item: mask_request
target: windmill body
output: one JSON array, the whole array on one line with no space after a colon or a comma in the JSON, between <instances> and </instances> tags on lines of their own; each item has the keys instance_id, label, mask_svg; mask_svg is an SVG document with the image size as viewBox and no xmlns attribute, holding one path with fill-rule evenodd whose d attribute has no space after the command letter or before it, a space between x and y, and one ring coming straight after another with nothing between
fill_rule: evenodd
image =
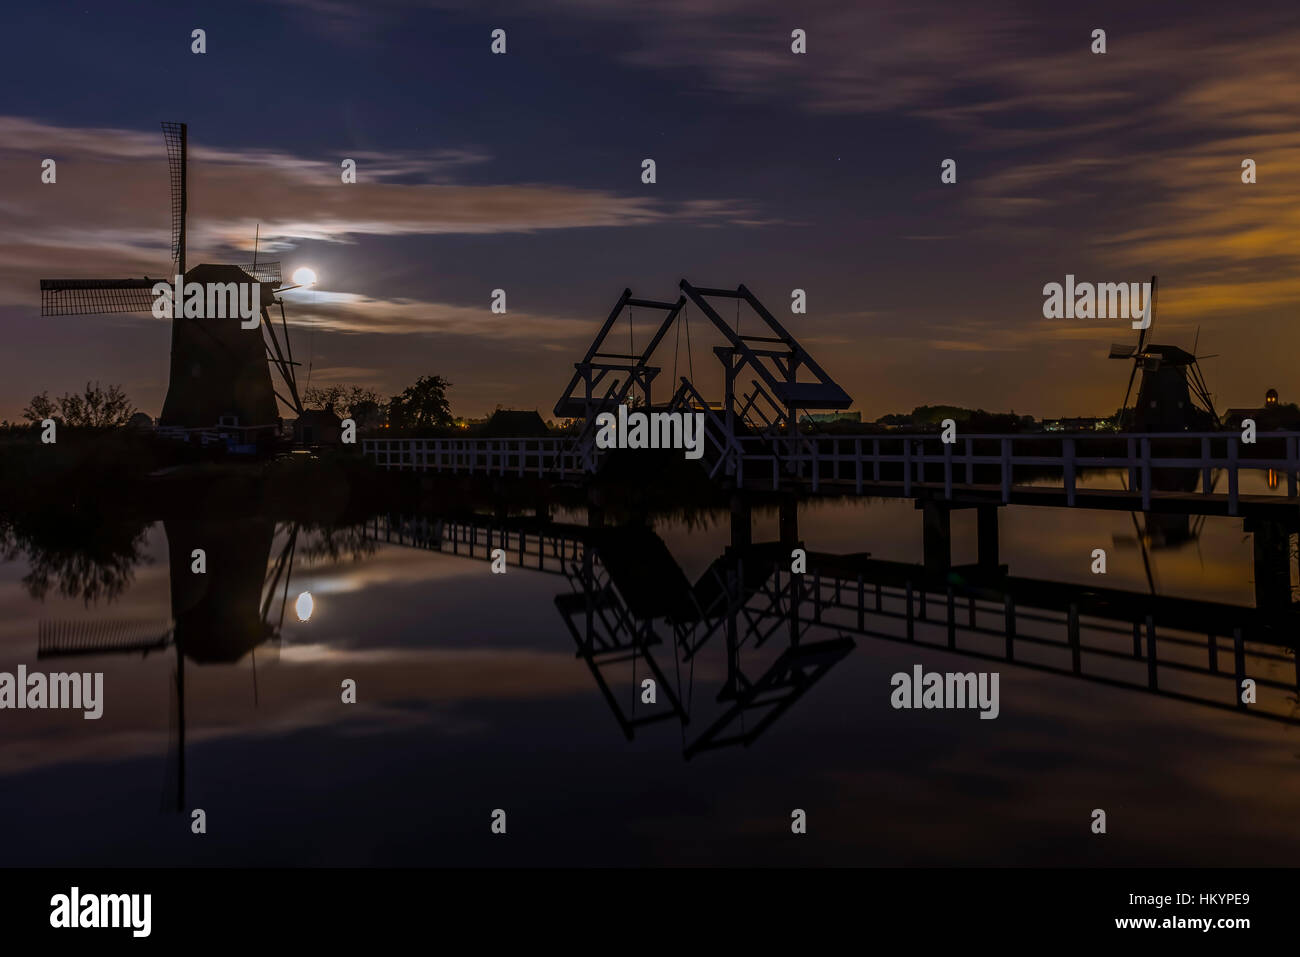
<instances>
[{"instance_id":1,"label":"windmill body","mask_svg":"<svg viewBox=\"0 0 1300 957\"><path fill-rule=\"evenodd\" d=\"M173 319L169 385L159 421L160 427L190 430L235 427L245 430L278 429L280 421L262 334L258 329L243 329L237 318L185 317L178 311ZM202 264L186 272L186 283L251 283L257 281L237 265ZM269 284L263 284L263 301L269 301L274 293Z\"/></svg>"},{"instance_id":2,"label":"windmill body","mask_svg":"<svg viewBox=\"0 0 1300 957\"><path fill-rule=\"evenodd\" d=\"M1194 379L1195 356L1176 346L1153 344L1146 346L1136 361L1141 362L1141 377L1133 415L1133 428L1137 431L1151 432L1204 431L1212 430L1217 424L1213 414L1194 398L1194 387L1189 380Z\"/></svg>"}]
</instances>

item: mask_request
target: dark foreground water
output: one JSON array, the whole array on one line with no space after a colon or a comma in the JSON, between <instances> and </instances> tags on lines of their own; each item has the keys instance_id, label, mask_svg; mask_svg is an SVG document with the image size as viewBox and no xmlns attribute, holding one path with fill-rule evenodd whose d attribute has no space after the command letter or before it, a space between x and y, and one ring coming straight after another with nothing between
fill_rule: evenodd
<instances>
[{"instance_id":1,"label":"dark foreground water","mask_svg":"<svg viewBox=\"0 0 1300 957\"><path fill-rule=\"evenodd\" d=\"M690 661L674 660L668 625L653 625L663 642L648 649L664 683L653 706L641 702L645 647L623 662L575 654L584 634L599 646L600 615L636 631L637 607L673 599L660 554L643 535L584 580L581 561L509 570L492 575L482 542L472 558L422 547L366 542L354 529L331 558L318 533L299 530L264 620L263 586L294 533L289 525L196 520L150 526L139 541L139 563L104 575L90 564L18 554L0 568L0 670L104 672L104 714L95 722L69 711L0 710L0 855L6 865L250 864L254 865L731 864L1293 864L1300 847L1300 730L1295 723L1294 654L1284 647L1249 663L1248 674L1278 684L1254 710L1234 711L1233 650L1225 645L1208 674L1205 633L1162 649L1157 687L1183 696L1154 694L1126 623L1081 622L1083 644L1117 649L1111 657L1086 652L1077 676L1067 647L1025 644L1035 634L1064 642L1064 614L1020 621L1016 656L1054 671L1006 662L1001 606L976 603L978 628L957 643L990 656L978 660L949 650L946 595L931 596L909 644L857 632L856 593L800 631L797 647L827 643L799 674L803 693L782 702L781 655L791 649L788 612L749 592L728 647L727 614L695 626L701 649ZM1005 509L1001 559L1014 575L1095 587L1091 550L1107 550L1106 587L1149 590L1130 515ZM1160 594L1250 606L1251 544L1238 521L1209 519L1192 539L1148 552ZM803 507L798 531L808 551L921 561L920 517L907 502ZM998 671L1000 716L982 721L975 710L894 710L890 677L919 665L929 672ZM688 586L702 580L731 540L726 515L708 521L650 520ZM737 697L719 701L730 663L738 696L773 694L779 713L765 728L758 708L717 729ZM874 587L866 582L868 631L905 638L906 617L875 616ZM955 514L954 561L974 560L974 513ZM587 597L611 578L625 602L591 611ZM59 591L80 575L101 584L97 602ZM191 548L208 542L206 579L189 573ZM757 515L754 542L776 538L776 515ZM306 591L315 602L308 621L298 621L294 600ZM882 611L904 608L899 589L883 588ZM620 722L666 713L627 738ZM1107 833L1091 833L1093 809L1106 810ZM807 834L791 833L793 810L807 813ZM506 811L506 835L491 833L493 810ZM191 833L192 810L206 812L206 834ZM356 704L340 700L346 679L356 682ZM965 628L971 608L959 598L956 618Z\"/></svg>"}]
</instances>

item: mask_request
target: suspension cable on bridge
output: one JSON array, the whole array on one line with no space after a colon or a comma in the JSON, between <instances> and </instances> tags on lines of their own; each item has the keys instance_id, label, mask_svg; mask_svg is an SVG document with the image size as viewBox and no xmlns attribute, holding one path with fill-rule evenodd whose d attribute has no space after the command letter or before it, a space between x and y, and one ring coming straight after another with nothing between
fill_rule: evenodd
<instances>
[{"instance_id":1,"label":"suspension cable on bridge","mask_svg":"<svg viewBox=\"0 0 1300 957\"><path fill-rule=\"evenodd\" d=\"M676 325L676 339L674 355L673 377L672 379L674 395L677 389L679 381L678 376L678 359L680 351L681 335L681 324L679 321Z\"/></svg>"},{"instance_id":2,"label":"suspension cable on bridge","mask_svg":"<svg viewBox=\"0 0 1300 957\"><path fill-rule=\"evenodd\" d=\"M693 385L695 381L695 375L693 367L693 350L691 344L689 321L689 304L685 304L683 314L685 318L687 346L688 352L688 366L691 381Z\"/></svg>"}]
</instances>

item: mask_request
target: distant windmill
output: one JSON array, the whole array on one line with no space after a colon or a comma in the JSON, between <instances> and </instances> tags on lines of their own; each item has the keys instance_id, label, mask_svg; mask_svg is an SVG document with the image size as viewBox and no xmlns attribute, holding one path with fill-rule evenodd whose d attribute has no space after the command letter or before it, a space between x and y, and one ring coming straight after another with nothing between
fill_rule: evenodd
<instances>
[{"instance_id":1,"label":"distant windmill","mask_svg":"<svg viewBox=\"0 0 1300 957\"><path fill-rule=\"evenodd\" d=\"M1175 346L1152 344L1148 341L1154 327L1157 299L1157 277L1153 275L1147 308L1150 313L1150 322L1140 333L1136 348L1112 343L1108 358L1133 361L1133 366L1121 411L1122 418L1127 411L1135 379L1140 368L1142 373L1130 428L1136 431L1155 432L1204 431L1218 428L1220 423L1195 355Z\"/></svg>"},{"instance_id":2,"label":"distant windmill","mask_svg":"<svg viewBox=\"0 0 1300 957\"><path fill-rule=\"evenodd\" d=\"M159 426L186 436L192 431L234 429L247 441L274 438L280 425L276 397L297 415L302 413L283 303L274 294L297 286L282 284L280 262L227 265L201 264L186 272L187 190L187 125L166 121L162 124L170 171L173 273L156 279L72 279L40 280L42 316L151 312L154 304L153 288L157 282L173 283L175 275L184 275L186 283L261 283L259 333L255 335L232 319L182 317L177 310L173 323L169 386ZM279 305L283 343L276 331L267 309ZM273 387L268 362L278 371L288 396Z\"/></svg>"}]
</instances>

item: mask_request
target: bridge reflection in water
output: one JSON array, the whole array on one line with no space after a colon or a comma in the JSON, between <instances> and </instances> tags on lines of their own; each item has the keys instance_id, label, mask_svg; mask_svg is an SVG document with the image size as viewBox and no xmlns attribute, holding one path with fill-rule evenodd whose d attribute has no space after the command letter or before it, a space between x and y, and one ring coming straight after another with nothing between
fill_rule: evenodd
<instances>
[{"instance_id":1,"label":"bridge reflection in water","mask_svg":"<svg viewBox=\"0 0 1300 957\"><path fill-rule=\"evenodd\" d=\"M731 745L750 745L855 648L859 638L909 644L987 663L999 663L1281 723L1297 724L1300 669L1294 656L1297 613L1018 577L986 564L943 568L874 559L868 554L807 553L806 571L791 573L791 551L800 546L793 515L783 515L780 542L749 543L748 510L733 511L732 542L692 584L659 536L646 526L605 527L596 511L589 525L474 515L377 518L366 525L366 535L376 542L414 547L486 562L500 548L510 564L562 577L568 587L553 600L618 725L629 740L643 727L675 721L681 726L684 757ZM722 660L721 687L712 703L696 695L696 666L712 653ZM1244 679L1254 680L1258 700L1248 705L1240 699ZM644 702L642 681L655 681L655 703Z\"/></svg>"}]
</instances>

